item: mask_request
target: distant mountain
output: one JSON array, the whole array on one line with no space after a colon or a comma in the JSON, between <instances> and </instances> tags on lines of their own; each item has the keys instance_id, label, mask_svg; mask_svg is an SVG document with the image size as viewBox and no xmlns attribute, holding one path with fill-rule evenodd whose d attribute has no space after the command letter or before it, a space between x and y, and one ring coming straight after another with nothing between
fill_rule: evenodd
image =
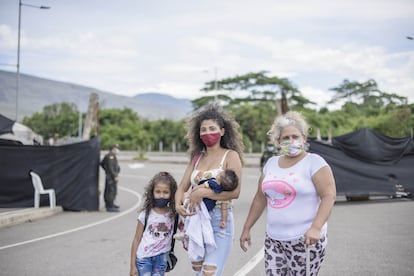
<instances>
[{"instance_id":1,"label":"distant mountain","mask_svg":"<svg viewBox=\"0 0 414 276\"><path fill-rule=\"evenodd\" d=\"M173 120L179 120L188 116L192 109L191 102L189 99L181 99L159 93L151 93L139 94L133 97L123 96L76 84L56 81L23 74L21 74L20 79L19 102L19 122L26 116L31 116L33 113L42 111L44 106L56 103L67 102L76 104L82 112L86 112L89 101L89 95L93 92L98 94L101 109L106 109L115 108L122 109L125 107L132 109L142 118L146 118L152 120L167 118ZM15 119L16 109L16 73L0 70L0 113L11 119Z\"/></svg>"}]
</instances>

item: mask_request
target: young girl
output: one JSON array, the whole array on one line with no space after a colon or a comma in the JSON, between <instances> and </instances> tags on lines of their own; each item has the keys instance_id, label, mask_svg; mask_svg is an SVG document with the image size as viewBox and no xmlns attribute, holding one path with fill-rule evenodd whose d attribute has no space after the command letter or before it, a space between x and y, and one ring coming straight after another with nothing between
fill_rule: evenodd
<instances>
[{"instance_id":1,"label":"young girl","mask_svg":"<svg viewBox=\"0 0 414 276\"><path fill-rule=\"evenodd\" d=\"M135 236L132 243L131 250L130 276L141 275L139 276L155 275L164 275L167 265L167 255L171 248L172 237L175 212L175 193L177 189L177 184L174 178L167 172L160 172L154 176L146 187L145 200L142 209L139 214Z\"/></svg>"}]
</instances>

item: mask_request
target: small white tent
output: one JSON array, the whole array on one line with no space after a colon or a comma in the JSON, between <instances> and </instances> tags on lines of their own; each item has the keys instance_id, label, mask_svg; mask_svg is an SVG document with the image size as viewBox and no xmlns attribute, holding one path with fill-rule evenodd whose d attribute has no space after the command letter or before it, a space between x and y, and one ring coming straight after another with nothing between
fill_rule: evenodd
<instances>
[{"instance_id":1,"label":"small white tent","mask_svg":"<svg viewBox=\"0 0 414 276\"><path fill-rule=\"evenodd\" d=\"M13 121L9 119L0 114L2 120L1 121L5 123L5 128L1 132L0 139L10 140L19 142L24 145L43 145L43 137L32 130L28 127L22 124L15 122L13 123L10 129L10 122Z\"/></svg>"}]
</instances>

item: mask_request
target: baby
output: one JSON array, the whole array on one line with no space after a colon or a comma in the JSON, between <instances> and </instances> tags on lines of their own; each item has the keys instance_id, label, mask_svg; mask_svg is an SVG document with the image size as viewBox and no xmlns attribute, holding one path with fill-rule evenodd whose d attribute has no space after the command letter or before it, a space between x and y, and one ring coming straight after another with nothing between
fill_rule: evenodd
<instances>
[{"instance_id":1,"label":"baby","mask_svg":"<svg viewBox=\"0 0 414 276\"><path fill-rule=\"evenodd\" d=\"M227 169L218 174L216 178L212 178L201 180L198 185L205 185L206 188L212 189L215 193L219 193L223 191L232 191L236 189L238 185L238 177L234 171L229 169ZM221 220L220 227L225 229L228 213L228 201L219 201L221 209ZM204 198L203 201L205 204L208 211L212 210L216 205L216 201L208 198Z\"/></svg>"},{"instance_id":2,"label":"baby","mask_svg":"<svg viewBox=\"0 0 414 276\"><path fill-rule=\"evenodd\" d=\"M239 180L237 175L234 171L230 169L226 169L218 174L216 178L209 178L201 180L197 185L203 185L207 188L212 189L215 193L219 193L223 191L232 191L236 189L238 185ZM219 201L220 206L221 210L221 220L220 227L225 229L228 215L228 201ZM183 230L174 234L174 238L178 240L183 240L185 249L187 244L185 237L184 223L182 221L179 225L179 230ZM217 201L207 198L203 198L203 201L208 211L211 211L216 205ZM189 198L189 193L186 193L184 197L184 205L187 209ZM186 218L191 219L191 216Z\"/></svg>"}]
</instances>

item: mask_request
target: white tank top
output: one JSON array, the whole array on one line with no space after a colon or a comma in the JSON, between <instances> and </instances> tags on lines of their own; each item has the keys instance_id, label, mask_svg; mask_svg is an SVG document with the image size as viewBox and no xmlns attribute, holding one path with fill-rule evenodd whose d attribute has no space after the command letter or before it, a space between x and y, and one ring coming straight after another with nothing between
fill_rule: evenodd
<instances>
[{"instance_id":1,"label":"white tank top","mask_svg":"<svg viewBox=\"0 0 414 276\"><path fill-rule=\"evenodd\" d=\"M197 170L197 167L203 153L201 153L195 163L193 173L192 171L191 178L191 183L193 188L196 187L201 180L211 178L215 178L219 173L223 171L224 162L228 153L231 150L227 150L224 154L218 168L210 170L204 171Z\"/></svg>"}]
</instances>

